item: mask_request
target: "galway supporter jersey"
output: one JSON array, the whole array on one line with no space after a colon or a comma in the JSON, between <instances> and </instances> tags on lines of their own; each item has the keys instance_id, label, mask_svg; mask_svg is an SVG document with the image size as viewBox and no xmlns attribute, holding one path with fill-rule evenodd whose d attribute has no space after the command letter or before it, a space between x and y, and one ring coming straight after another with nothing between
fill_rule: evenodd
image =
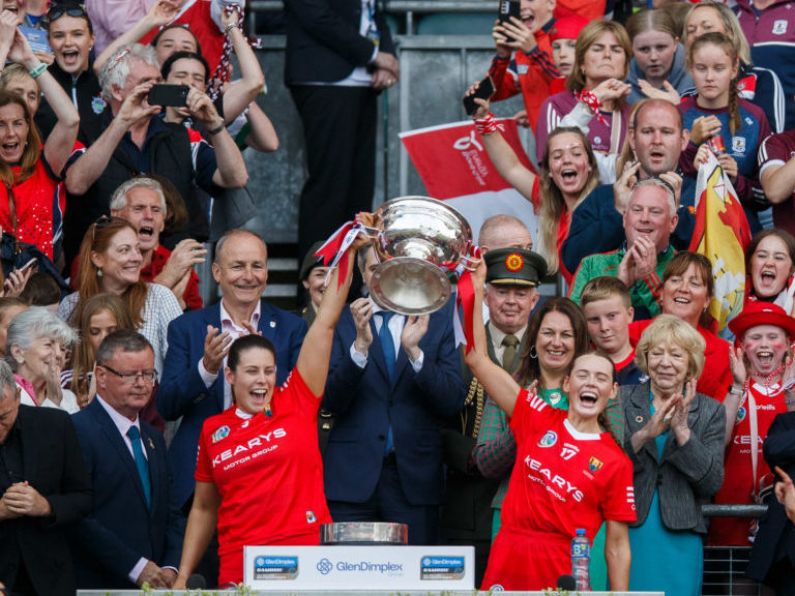
<instances>
[{"instance_id":1,"label":"galway supporter jersey","mask_svg":"<svg viewBox=\"0 0 795 596\"><path fill-rule=\"evenodd\" d=\"M725 473L724 483L714 499L715 503L734 504L753 504L752 493L754 486L751 454L752 444L750 417L751 400L747 393L743 398L736 418L731 441L726 450L724 463ZM775 417L779 414L787 411L783 393L780 384L776 383L768 387L758 383L752 383L749 388L755 407L757 422L757 466L756 485L758 490L760 481L767 475L763 485L769 485L772 479L771 472L763 456L762 449L770 427ZM710 524L709 543L715 545L749 546L749 530L752 520L740 518L717 518Z\"/></svg>"},{"instance_id":2,"label":"galway supporter jersey","mask_svg":"<svg viewBox=\"0 0 795 596\"><path fill-rule=\"evenodd\" d=\"M572 537L578 528L584 528L592 541L604 519L631 523L636 520L632 463L608 432L590 434L578 432L567 420L567 412L554 409L537 396L522 388L517 399L510 425L517 443L517 454L502 512L503 526L513 531L544 532Z\"/></svg>"},{"instance_id":3,"label":"galway supporter jersey","mask_svg":"<svg viewBox=\"0 0 795 596\"><path fill-rule=\"evenodd\" d=\"M324 494L322 459L319 451L316 421L320 400L313 395L295 368L283 385L276 389L270 404L272 416L260 413L250 418L242 418L234 406L206 420L201 431L195 480L213 483L221 496L218 519L219 556L221 560L219 583L242 582L242 549L244 545L319 544L320 525L331 521Z\"/></svg>"},{"instance_id":4,"label":"galway supporter jersey","mask_svg":"<svg viewBox=\"0 0 795 596\"><path fill-rule=\"evenodd\" d=\"M795 156L795 130L790 130L782 133L769 136L764 140L759 149L758 156L760 177L767 168L774 166L783 166ZM773 217L775 226L782 228L795 235L795 190L790 199L773 205Z\"/></svg>"}]
</instances>

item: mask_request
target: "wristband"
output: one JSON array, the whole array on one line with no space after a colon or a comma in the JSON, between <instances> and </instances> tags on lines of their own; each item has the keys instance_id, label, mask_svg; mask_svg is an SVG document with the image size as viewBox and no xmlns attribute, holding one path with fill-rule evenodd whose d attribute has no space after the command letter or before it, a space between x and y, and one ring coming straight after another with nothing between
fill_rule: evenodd
<instances>
[{"instance_id":1,"label":"wristband","mask_svg":"<svg viewBox=\"0 0 795 596\"><path fill-rule=\"evenodd\" d=\"M503 128L497 123L495 116L490 111L482 118L474 119L475 130L481 135L492 134Z\"/></svg>"},{"instance_id":2,"label":"wristband","mask_svg":"<svg viewBox=\"0 0 795 596\"><path fill-rule=\"evenodd\" d=\"M729 389L729 393L736 396L742 396L744 392L742 387L738 388L733 384L731 384Z\"/></svg>"},{"instance_id":3,"label":"wristband","mask_svg":"<svg viewBox=\"0 0 795 596\"><path fill-rule=\"evenodd\" d=\"M606 120L600 111L602 104L593 92L587 89L583 89L579 94L575 94L578 100L586 105L594 115L598 122L604 125L609 126Z\"/></svg>"},{"instance_id":4,"label":"wristband","mask_svg":"<svg viewBox=\"0 0 795 596\"><path fill-rule=\"evenodd\" d=\"M41 62L29 71L30 76L34 79L36 79L44 73L47 69L47 64Z\"/></svg>"},{"instance_id":5,"label":"wristband","mask_svg":"<svg viewBox=\"0 0 795 596\"><path fill-rule=\"evenodd\" d=\"M237 23L231 23L225 27L224 32L225 35L229 35L230 31L233 29L239 28Z\"/></svg>"},{"instance_id":6,"label":"wristband","mask_svg":"<svg viewBox=\"0 0 795 596\"><path fill-rule=\"evenodd\" d=\"M226 124L222 123L220 125L215 128L207 130L207 134L210 136L214 136L219 133L223 131L225 129L225 125Z\"/></svg>"}]
</instances>

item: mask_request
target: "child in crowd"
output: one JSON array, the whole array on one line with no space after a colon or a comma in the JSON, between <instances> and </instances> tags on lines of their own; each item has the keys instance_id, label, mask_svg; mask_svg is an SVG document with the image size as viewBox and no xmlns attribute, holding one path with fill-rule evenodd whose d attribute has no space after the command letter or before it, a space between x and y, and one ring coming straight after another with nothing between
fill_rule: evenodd
<instances>
[{"instance_id":1,"label":"child in crowd","mask_svg":"<svg viewBox=\"0 0 795 596\"><path fill-rule=\"evenodd\" d=\"M635 363L635 351L629 340L629 324L633 321L634 311L628 289L620 280L614 277L602 276L593 279L587 283L580 297L581 307L585 316L590 340L597 350L610 358L616 369L618 385L635 385L645 381L645 377Z\"/></svg>"},{"instance_id":2,"label":"child in crowd","mask_svg":"<svg viewBox=\"0 0 795 596\"><path fill-rule=\"evenodd\" d=\"M744 207L752 233L759 232L761 226L757 212L769 207L758 181L757 151L760 144L771 132L766 116L761 109L747 101L739 98L736 90L739 71L739 56L736 48L729 38L719 33L706 33L695 40L689 47L688 64L696 86L697 94L684 100L680 105L685 127L690 130L690 141L680 158L680 166L685 174L694 174L699 166L706 158L706 153L697 154L702 144L707 143L734 185L737 194Z\"/></svg>"},{"instance_id":3,"label":"child in crowd","mask_svg":"<svg viewBox=\"0 0 795 596\"><path fill-rule=\"evenodd\" d=\"M647 97L657 97L670 100L677 105L681 96L693 90L694 84L686 68L685 51L679 41L679 35L672 17L667 12L660 10L649 10L636 13L627 21L626 28L632 42L633 57L627 81L632 85L632 90L628 98L629 103L633 104Z\"/></svg>"},{"instance_id":4,"label":"child in crowd","mask_svg":"<svg viewBox=\"0 0 795 596\"><path fill-rule=\"evenodd\" d=\"M543 102L552 92L550 86L560 75L553 59L550 34L554 26L553 12L555 8L555 0L521 0L520 19L513 17L508 21L498 21L492 30L492 36L495 42L496 54L488 73L494 84L496 92L491 100L498 101L507 99L521 93L523 97L527 122L535 124Z\"/></svg>"}]
</instances>

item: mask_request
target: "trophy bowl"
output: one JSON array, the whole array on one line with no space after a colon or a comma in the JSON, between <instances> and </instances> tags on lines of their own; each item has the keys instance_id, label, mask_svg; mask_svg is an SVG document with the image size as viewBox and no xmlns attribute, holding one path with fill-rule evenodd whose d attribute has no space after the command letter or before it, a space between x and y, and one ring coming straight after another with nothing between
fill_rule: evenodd
<instances>
[{"instance_id":1,"label":"trophy bowl","mask_svg":"<svg viewBox=\"0 0 795 596\"><path fill-rule=\"evenodd\" d=\"M450 273L463 263L465 267L469 261L467 253L472 243L471 227L463 216L440 200L418 196L407 196L390 200L383 205L380 212L381 222L373 241L378 259L380 263L374 272L369 285L370 294L375 302L383 309L406 315L422 315L434 312L442 307L450 297L451 291Z\"/></svg>"},{"instance_id":2,"label":"trophy bowl","mask_svg":"<svg viewBox=\"0 0 795 596\"><path fill-rule=\"evenodd\" d=\"M380 522L338 522L321 525L321 545L404 545L408 543L408 529L407 524Z\"/></svg>"}]
</instances>

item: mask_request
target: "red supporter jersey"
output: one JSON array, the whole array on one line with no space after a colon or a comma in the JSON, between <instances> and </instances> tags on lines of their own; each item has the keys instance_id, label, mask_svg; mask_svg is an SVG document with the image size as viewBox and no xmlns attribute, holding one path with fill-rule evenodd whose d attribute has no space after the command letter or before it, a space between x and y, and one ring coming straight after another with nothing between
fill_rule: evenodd
<instances>
[{"instance_id":1,"label":"red supporter jersey","mask_svg":"<svg viewBox=\"0 0 795 596\"><path fill-rule=\"evenodd\" d=\"M567 412L550 407L541 398L522 389L519 394L510 424L517 443L517 454L502 512L502 526L516 532L544 532L571 539L579 528L585 528L587 537L592 541L603 521L608 520L630 523L636 521L632 463L608 432L589 434L579 432L567 421Z\"/></svg>"},{"instance_id":2,"label":"red supporter jersey","mask_svg":"<svg viewBox=\"0 0 795 596\"><path fill-rule=\"evenodd\" d=\"M34 245L49 258L53 259L53 240L55 232L60 232L63 218L63 210L65 205L63 189L58 178L51 170L42 152L31 176L20 183L15 184L12 188L17 224L15 229L10 216L8 191L5 185L0 185L0 228L12 234L21 242ZM21 166L12 166L11 170L15 176L20 175Z\"/></svg>"},{"instance_id":3,"label":"red supporter jersey","mask_svg":"<svg viewBox=\"0 0 795 596\"><path fill-rule=\"evenodd\" d=\"M732 504L752 504L753 476L751 454L752 442L749 411L750 405L748 397L744 396L735 422L732 439L726 450L724 463L725 475L724 483L714 499L715 503ZM771 472L763 456L762 449L770 427L776 415L787 411L783 393L779 384L772 385L769 392L760 383L754 383L748 388L753 394L757 419L758 444L757 483L765 477L764 484L769 485L772 480ZM749 546L749 530L752 520L740 518L716 518L710 523L709 544L717 545Z\"/></svg>"},{"instance_id":4,"label":"red supporter jersey","mask_svg":"<svg viewBox=\"0 0 795 596\"><path fill-rule=\"evenodd\" d=\"M201 432L195 477L196 481L213 483L221 496L218 518L219 557L221 561L219 583L243 582L242 550L244 545L319 544L321 524L332 522L324 496L322 459L319 451L316 422L320 399L313 395L295 368L283 385L276 390L271 401L272 417L261 413L247 419L240 416L234 406L206 420Z\"/></svg>"}]
</instances>

